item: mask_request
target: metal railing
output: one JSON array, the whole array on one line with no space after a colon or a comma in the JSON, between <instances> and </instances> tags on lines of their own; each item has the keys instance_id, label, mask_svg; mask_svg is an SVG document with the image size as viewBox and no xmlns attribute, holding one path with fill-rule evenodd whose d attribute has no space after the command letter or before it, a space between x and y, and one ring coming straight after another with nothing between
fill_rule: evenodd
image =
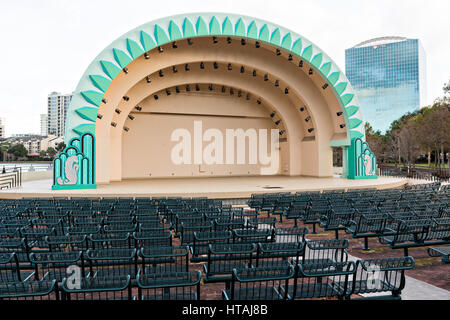
<instances>
[{"instance_id":1,"label":"metal railing","mask_svg":"<svg viewBox=\"0 0 450 320\"><path fill-rule=\"evenodd\" d=\"M9 189L19 187L22 185L22 169L23 168L19 167L18 168L10 169L5 169L4 171L0 171L0 190Z\"/></svg>"},{"instance_id":2,"label":"metal railing","mask_svg":"<svg viewBox=\"0 0 450 320\"><path fill-rule=\"evenodd\" d=\"M432 181L450 182L450 168L443 168L425 167L427 168L418 167L396 166L384 166L380 165L379 168L380 176L386 176L403 177L413 179Z\"/></svg>"}]
</instances>

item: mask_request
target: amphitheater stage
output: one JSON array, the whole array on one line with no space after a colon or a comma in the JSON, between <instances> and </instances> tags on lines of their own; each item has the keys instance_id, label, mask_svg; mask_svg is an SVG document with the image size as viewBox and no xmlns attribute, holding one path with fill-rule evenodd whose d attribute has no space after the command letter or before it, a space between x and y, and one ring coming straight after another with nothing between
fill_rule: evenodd
<instances>
[{"instance_id":1,"label":"amphitheater stage","mask_svg":"<svg viewBox=\"0 0 450 320\"><path fill-rule=\"evenodd\" d=\"M163 179L129 180L103 185L99 185L97 189L77 190L51 190L51 180L41 180L24 182L21 188L5 190L0 191L0 198L15 199L25 197L137 197L204 197L220 199L238 199L247 198L257 193L292 192L328 190L339 189L345 190L367 188L387 189L401 187L408 183L408 179L388 177L381 177L375 180L349 180L338 177L326 178L302 177L272 176L257 176L253 177L194 178L175 178Z\"/></svg>"}]
</instances>

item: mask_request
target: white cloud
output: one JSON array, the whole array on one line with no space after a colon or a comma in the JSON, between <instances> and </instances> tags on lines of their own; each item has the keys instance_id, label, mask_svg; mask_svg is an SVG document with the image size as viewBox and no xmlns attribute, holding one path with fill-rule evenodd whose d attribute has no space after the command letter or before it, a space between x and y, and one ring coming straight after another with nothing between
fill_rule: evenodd
<instances>
[{"instance_id":1,"label":"white cloud","mask_svg":"<svg viewBox=\"0 0 450 320\"><path fill-rule=\"evenodd\" d=\"M308 38L320 47L344 69L345 49L365 40L379 36L394 35L420 39L427 53L428 81L428 92L429 102L441 95L443 84L450 79L450 43L448 39L450 2L446 0L380 0L374 1L352 0L345 1L325 0L279 0L275 1L231 0L224 1L176 0L159 2L146 0L18 0L1 0L0 5L0 25L2 44L0 59L3 63L0 90L2 97L0 116L6 117L6 129L8 134L16 133L39 132L39 113L46 113L46 98L48 93L55 91L66 93L74 90L79 79L90 62L102 49L121 35L137 26L158 18L186 12L207 11L232 12L253 16L280 24Z\"/></svg>"}]
</instances>

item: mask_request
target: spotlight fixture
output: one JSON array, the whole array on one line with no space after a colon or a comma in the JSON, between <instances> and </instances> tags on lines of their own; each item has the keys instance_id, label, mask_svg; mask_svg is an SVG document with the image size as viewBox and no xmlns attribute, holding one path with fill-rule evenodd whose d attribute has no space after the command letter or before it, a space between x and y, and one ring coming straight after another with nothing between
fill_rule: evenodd
<instances>
[{"instance_id":1,"label":"spotlight fixture","mask_svg":"<svg viewBox=\"0 0 450 320\"><path fill-rule=\"evenodd\" d=\"M240 91L238 91L238 96L239 98L242 97L242 92Z\"/></svg>"},{"instance_id":2,"label":"spotlight fixture","mask_svg":"<svg viewBox=\"0 0 450 320\"><path fill-rule=\"evenodd\" d=\"M338 117L339 116L342 116L344 114L342 113L344 112L340 111L336 113Z\"/></svg>"},{"instance_id":3,"label":"spotlight fixture","mask_svg":"<svg viewBox=\"0 0 450 320\"><path fill-rule=\"evenodd\" d=\"M256 77L257 75L257 74L256 70L253 70L253 77Z\"/></svg>"},{"instance_id":4,"label":"spotlight fixture","mask_svg":"<svg viewBox=\"0 0 450 320\"><path fill-rule=\"evenodd\" d=\"M159 99L159 96L158 95L154 95L154 99L157 100Z\"/></svg>"},{"instance_id":5,"label":"spotlight fixture","mask_svg":"<svg viewBox=\"0 0 450 320\"><path fill-rule=\"evenodd\" d=\"M98 119L102 119L103 117L103 115L99 114L97 116Z\"/></svg>"},{"instance_id":6,"label":"spotlight fixture","mask_svg":"<svg viewBox=\"0 0 450 320\"><path fill-rule=\"evenodd\" d=\"M279 133L280 137L281 136L285 133L285 130L281 130Z\"/></svg>"},{"instance_id":7,"label":"spotlight fixture","mask_svg":"<svg viewBox=\"0 0 450 320\"><path fill-rule=\"evenodd\" d=\"M285 94L289 94L289 88L285 88Z\"/></svg>"},{"instance_id":8,"label":"spotlight fixture","mask_svg":"<svg viewBox=\"0 0 450 320\"><path fill-rule=\"evenodd\" d=\"M169 96L171 95L171 91L168 89L166 89L166 95Z\"/></svg>"},{"instance_id":9,"label":"spotlight fixture","mask_svg":"<svg viewBox=\"0 0 450 320\"><path fill-rule=\"evenodd\" d=\"M191 39L189 38L187 39L188 45L192 45L193 43Z\"/></svg>"},{"instance_id":10,"label":"spotlight fixture","mask_svg":"<svg viewBox=\"0 0 450 320\"><path fill-rule=\"evenodd\" d=\"M323 85L322 88L324 90L328 88L328 84L327 83Z\"/></svg>"},{"instance_id":11,"label":"spotlight fixture","mask_svg":"<svg viewBox=\"0 0 450 320\"><path fill-rule=\"evenodd\" d=\"M116 108L115 111L118 115L119 114L121 113L121 110Z\"/></svg>"},{"instance_id":12,"label":"spotlight fixture","mask_svg":"<svg viewBox=\"0 0 450 320\"><path fill-rule=\"evenodd\" d=\"M129 70L125 67L121 70L126 74L130 73L129 72Z\"/></svg>"},{"instance_id":13,"label":"spotlight fixture","mask_svg":"<svg viewBox=\"0 0 450 320\"><path fill-rule=\"evenodd\" d=\"M173 66L173 73L177 73L178 71L176 67L177 66Z\"/></svg>"},{"instance_id":14,"label":"spotlight fixture","mask_svg":"<svg viewBox=\"0 0 450 320\"><path fill-rule=\"evenodd\" d=\"M276 124L278 126L281 122L281 120L279 120L275 122L275 126Z\"/></svg>"},{"instance_id":15,"label":"spotlight fixture","mask_svg":"<svg viewBox=\"0 0 450 320\"><path fill-rule=\"evenodd\" d=\"M216 62L214 62L213 67L214 65L214 69L218 69L218 63Z\"/></svg>"},{"instance_id":16,"label":"spotlight fixture","mask_svg":"<svg viewBox=\"0 0 450 320\"><path fill-rule=\"evenodd\" d=\"M190 92L190 85L186 85L186 92Z\"/></svg>"},{"instance_id":17,"label":"spotlight fixture","mask_svg":"<svg viewBox=\"0 0 450 320\"><path fill-rule=\"evenodd\" d=\"M292 61L293 59L293 58L292 54L289 54L288 61Z\"/></svg>"},{"instance_id":18,"label":"spotlight fixture","mask_svg":"<svg viewBox=\"0 0 450 320\"><path fill-rule=\"evenodd\" d=\"M230 37L227 37L227 43L230 44L231 44L232 40Z\"/></svg>"},{"instance_id":19,"label":"spotlight fixture","mask_svg":"<svg viewBox=\"0 0 450 320\"><path fill-rule=\"evenodd\" d=\"M309 117L305 118L305 121L308 122L311 120L311 116L307 116Z\"/></svg>"},{"instance_id":20,"label":"spotlight fixture","mask_svg":"<svg viewBox=\"0 0 450 320\"><path fill-rule=\"evenodd\" d=\"M260 42L258 41L256 41L255 46L256 48L260 48Z\"/></svg>"},{"instance_id":21,"label":"spotlight fixture","mask_svg":"<svg viewBox=\"0 0 450 320\"><path fill-rule=\"evenodd\" d=\"M130 120L134 120L135 118L133 115L129 114L128 117Z\"/></svg>"},{"instance_id":22,"label":"spotlight fixture","mask_svg":"<svg viewBox=\"0 0 450 320\"><path fill-rule=\"evenodd\" d=\"M186 64L185 67L185 71L190 71L190 68L188 64Z\"/></svg>"},{"instance_id":23,"label":"spotlight fixture","mask_svg":"<svg viewBox=\"0 0 450 320\"><path fill-rule=\"evenodd\" d=\"M150 57L148 52L145 52L144 57L146 60L150 59Z\"/></svg>"},{"instance_id":24,"label":"spotlight fixture","mask_svg":"<svg viewBox=\"0 0 450 320\"><path fill-rule=\"evenodd\" d=\"M146 78L146 82L149 83L151 83L151 79L150 76L147 76Z\"/></svg>"},{"instance_id":25,"label":"spotlight fixture","mask_svg":"<svg viewBox=\"0 0 450 320\"><path fill-rule=\"evenodd\" d=\"M276 86L274 87L278 87L279 85L279 80L276 80L274 85Z\"/></svg>"},{"instance_id":26,"label":"spotlight fixture","mask_svg":"<svg viewBox=\"0 0 450 320\"><path fill-rule=\"evenodd\" d=\"M130 129L128 127L124 126L123 129L124 131L128 132Z\"/></svg>"},{"instance_id":27,"label":"spotlight fixture","mask_svg":"<svg viewBox=\"0 0 450 320\"><path fill-rule=\"evenodd\" d=\"M246 96L246 100L250 100L250 94L247 94Z\"/></svg>"},{"instance_id":28,"label":"spotlight fixture","mask_svg":"<svg viewBox=\"0 0 450 320\"><path fill-rule=\"evenodd\" d=\"M212 91L214 90L212 89L214 89L212 84L211 83L208 87L209 90Z\"/></svg>"},{"instance_id":29,"label":"spotlight fixture","mask_svg":"<svg viewBox=\"0 0 450 320\"><path fill-rule=\"evenodd\" d=\"M305 111L305 107L301 107L298 109L302 112Z\"/></svg>"},{"instance_id":30,"label":"spotlight fixture","mask_svg":"<svg viewBox=\"0 0 450 320\"><path fill-rule=\"evenodd\" d=\"M303 66L303 60L300 60L299 63L299 67L302 68Z\"/></svg>"},{"instance_id":31,"label":"spotlight fixture","mask_svg":"<svg viewBox=\"0 0 450 320\"><path fill-rule=\"evenodd\" d=\"M257 99L257 104L260 105L262 104L262 101L259 99Z\"/></svg>"},{"instance_id":32,"label":"spotlight fixture","mask_svg":"<svg viewBox=\"0 0 450 320\"><path fill-rule=\"evenodd\" d=\"M314 130L314 128L309 128L308 131L310 133L312 133Z\"/></svg>"},{"instance_id":33,"label":"spotlight fixture","mask_svg":"<svg viewBox=\"0 0 450 320\"><path fill-rule=\"evenodd\" d=\"M246 44L246 40L245 39L241 39L241 45L245 46Z\"/></svg>"},{"instance_id":34,"label":"spotlight fixture","mask_svg":"<svg viewBox=\"0 0 450 320\"><path fill-rule=\"evenodd\" d=\"M276 113L274 112L273 111L270 115L271 118L275 118L274 117Z\"/></svg>"},{"instance_id":35,"label":"spotlight fixture","mask_svg":"<svg viewBox=\"0 0 450 320\"><path fill-rule=\"evenodd\" d=\"M107 100L106 99L102 99L102 103L106 104L107 102Z\"/></svg>"},{"instance_id":36,"label":"spotlight fixture","mask_svg":"<svg viewBox=\"0 0 450 320\"><path fill-rule=\"evenodd\" d=\"M309 75L313 75L313 71L311 67L309 70Z\"/></svg>"},{"instance_id":37,"label":"spotlight fixture","mask_svg":"<svg viewBox=\"0 0 450 320\"><path fill-rule=\"evenodd\" d=\"M111 126L116 127L117 125L117 123L113 122L111 122Z\"/></svg>"},{"instance_id":38,"label":"spotlight fixture","mask_svg":"<svg viewBox=\"0 0 450 320\"><path fill-rule=\"evenodd\" d=\"M213 39L213 43L216 44L218 43L217 37L214 36Z\"/></svg>"},{"instance_id":39,"label":"spotlight fixture","mask_svg":"<svg viewBox=\"0 0 450 320\"><path fill-rule=\"evenodd\" d=\"M137 106L134 108L138 111L142 111L142 107L138 106Z\"/></svg>"},{"instance_id":40,"label":"spotlight fixture","mask_svg":"<svg viewBox=\"0 0 450 320\"><path fill-rule=\"evenodd\" d=\"M161 69L159 72L159 76L162 77L164 77L163 71Z\"/></svg>"},{"instance_id":41,"label":"spotlight fixture","mask_svg":"<svg viewBox=\"0 0 450 320\"><path fill-rule=\"evenodd\" d=\"M340 127L342 129L346 127L346 125L345 124L341 124Z\"/></svg>"},{"instance_id":42,"label":"spotlight fixture","mask_svg":"<svg viewBox=\"0 0 450 320\"><path fill-rule=\"evenodd\" d=\"M232 69L232 64L230 64L232 63L228 64L228 70L231 71Z\"/></svg>"},{"instance_id":43,"label":"spotlight fixture","mask_svg":"<svg viewBox=\"0 0 450 320\"><path fill-rule=\"evenodd\" d=\"M197 83L195 87L196 91L200 91L200 88L198 84Z\"/></svg>"},{"instance_id":44,"label":"spotlight fixture","mask_svg":"<svg viewBox=\"0 0 450 320\"><path fill-rule=\"evenodd\" d=\"M279 56L281 55L281 51L278 49L276 49L276 55Z\"/></svg>"},{"instance_id":45,"label":"spotlight fixture","mask_svg":"<svg viewBox=\"0 0 450 320\"><path fill-rule=\"evenodd\" d=\"M159 46L158 48L158 52L160 53L164 53L162 52L164 51L162 47Z\"/></svg>"},{"instance_id":46,"label":"spotlight fixture","mask_svg":"<svg viewBox=\"0 0 450 320\"><path fill-rule=\"evenodd\" d=\"M180 91L179 87L176 87L175 90L177 94L181 92Z\"/></svg>"},{"instance_id":47,"label":"spotlight fixture","mask_svg":"<svg viewBox=\"0 0 450 320\"><path fill-rule=\"evenodd\" d=\"M123 96L123 100L125 101L129 101L131 99L127 96Z\"/></svg>"},{"instance_id":48,"label":"spotlight fixture","mask_svg":"<svg viewBox=\"0 0 450 320\"><path fill-rule=\"evenodd\" d=\"M234 95L234 89L232 88L230 88L230 95Z\"/></svg>"},{"instance_id":49,"label":"spotlight fixture","mask_svg":"<svg viewBox=\"0 0 450 320\"><path fill-rule=\"evenodd\" d=\"M264 81L268 81L269 79L268 74L265 74L264 77Z\"/></svg>"},{"instance_id":50,"label":"spotlight fixture","mask_svg":"<svg viewBox=\"0 0 450 320\"><path fill-rule=\"evenodd\" d=\"M178 47L176 43L176 42L177 41L173 42L172 47L175 49L179 48Z\"/></svg>"},{"instance_id":51,"label":"spotlight fixture","mask_svg":"<svg viewBox=\"0 0 450 320\"><path fill-rule=\"evenodd\" d=\"M241 66L240 71L241 73L245 73L245 69L244 66Z\"/></svg>"},{"instance_id":52,"label":"spotlight fixture","mask_svg":"<svg viewBox=\"0 0 450 320\"><path fill-rule=\"evenodd\" d=\"M225 94L226 90L225 85L224 87L223 85L221 90L223 94L224 92Z\"/></svg>"},{"instance_id":53,"label":"spotlight fixture","mask_svg":"<svg viewBox=\"0 0 450 320\"><path fill-rule=\"evenodd\" d=\"M200 63L200 68L203 69L205 68L205 66L203 62Z\"/></svg>"}]
</instances>

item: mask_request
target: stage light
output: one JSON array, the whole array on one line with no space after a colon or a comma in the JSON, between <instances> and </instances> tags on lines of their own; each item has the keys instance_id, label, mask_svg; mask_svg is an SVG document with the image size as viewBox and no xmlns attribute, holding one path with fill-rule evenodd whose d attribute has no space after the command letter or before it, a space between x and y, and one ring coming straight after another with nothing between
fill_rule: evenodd
<instances>
[{"instance_id":1,"label":"stage light","mask_svg":"<svg viewBox=\"0 0 450 320\"><path fill-rule=\"evenodd\" d=\"M169 96L171 95L171 91L168 89L166 89L166 95Z\"/></svg>"},{"instance_id":2,"label":"stage light","mask_svg":"<svg viewBox=\"0 0 450 320\"><path fill-rule=\"evenodd\" d=\"M214 65L214 69L218 69L218 63L216 62L214 62L213 67Z\"/></svg>"},{"instance_id":3,"label":"stage light","mask_svg":"<svg viewBox=\"0 0 450 320\"><path fill-rule=\"evenodd\" d=\"M150 76L147 76L146 78L146 82L149 83L151 83L151 79Z\"/></svg>"},{"instance_id":4,"label":"stage light","mask_svg":"<svg viewBox=\"0 0 450 320\"><path fill-rule=\"evenodd\" d=\"M200 88L198 84L196 84L196 88L195 86L196 91L200 91Z\"/></svg>"},{"instance_id":5,"label":"stage light","mask_svg":"<svg viewBox=\"0 0 450 320\"><path fill-rule=\"evenodd\" d=\"M176 67L177 66L173 66L173 73L177 73L178 71Z\"/></svg>"},{"instance_id":6,"label":"stage light","mask_svg":"<svg viewBox=\"0 0 450 320\"><path fill-rule=\"evenodd\" d=\"M150 57L148 52L145 52L144 57L146 60L150 59Z\"/></svg>"},{"instance_id":7,"label":"stage light","mask_svg":"<svg viewBox=\"0 0 450 320\"><path fill-rule=\"evenodd\" d=\"M158 48L158 52L160 53L164 53L162 52L164 51L162 47L159 46Z\"/></svg>"},{"instance_id":8,"label":"stage light","mask_svg":"<svg viewBox=\"0 0 450 320\"><path fill-rule=\"evenodd\" d=\"M281 55L281 51L278 49L276 49L276 55L279 56Z\"/></svg>"},{"instance_id":9,"label":"stage light","mask_svg":"<svg viewBox=\"0 0 450 320\"><path fill-rule=\"evenodd\" d=\"M242 97L242 92L240 91L238 91L238 96L239 98Z\"/></svg>"},{"instance_id":10,"label":"stage light","mask_svg":"<svg viewBox=\"0 0 450 320\"><path fill-rule=\"evenodd\" d=\"M181 92L180 91L179 87L176 87L175 89L177 94Z\"/></svg>"},{"instance_id":11,"label":"stage light","mask_svg":"<svg viewBox=\"0 0 450 320\"><path fill-rule=\"evenodd\" d=\"M281 120L279 120L274 123L278 126L281 122Z\"/></svg>"},{"instance_id":12,"label":"stage light","mask_svg":"<svg viewBox=\"0 0 450 320\"><path fill-rule=\"evenodd\" d=\"M232 63L228 64L228 70L231 71L232 69L232 64L230 64Z\"/></svg>"},{"instance_id":13,"label":"stage light","mask_svg":"<svg viewBox=\"0 0 450 320\"><path fill-rule=\"evenodd\" d=\"M253 77L256 77L257 75L257 74L256 70L253 70Z\"/></svg>"},{"instance_id":14,"label":"stage light","mask_svg":"<svg viewBox=\"0 0 450 320\"><path fill-rule=\"evenodd\" d=\"M246 40L245 39L241 39L241 45L245 46L246 44Z\"/></svg>"},{"instance_id":15,"label":"stage light","mask_svg":"<svg viewBox=\"0 0 450 320\"><path fill-rule=\"evenodd\" d=\"M129 72L129 70L125 67L121 70L126 74L130 73Z\"/></svg>"},{"instance_id":16,"label":"stage light","mask_svg":"<svg viewBox=\"0 0 450 320\"><path fill-rule=\"evenodd\" d=\"M159 96L158 95L154 95L154 99L157 100L159 99Z\"/></svg>"},{"instance_id":17,"label":"stage light","mask_svg":"<svg viewBox=\"0 0 450 320\"><path fill-rule=\"evenodd\" d=\"M137 106L134 108L138 111L142 111L142 107L138 106Z\"/></svg>"},{"instance_id":18,"label":"stage light","mask_svg":"<svg viewBox=\"0 0 450 320\"><path fill-rule=\"evenodd\" d=\"M186 64L185 67L185 71L190 71L190 68L188 64Z\"/></svg>"},{"instance_id":19,"label":"stage light","mask_svg":"<svg viewBox=\"0 0 450 320\"><path fill-rule=\"evenodd\" d=\"M129 114L128 117L130 120L134 120L135 118L133 115Z\"/></svg>"},{"instance_id":20,"label":"stage light","mask_svg":"<svg viewBox=\"0 0 450 320\"><path fill-rule=\"evenodd\" d=\"M299 67L302 68L303 66L303 60L300 60L299 63Z\"/></svg>"},{"instance_id":21,"label":"stage light","mask_svg":"<svg viewBox=\"0 0 450 320\"><path fill-rule=\"evenodd\" d=\"M257 99L257 104L260 105L262 104L262 101L259 99Z\"/></svg>"},{"instance_id":22,"label":"stage light","mask_svg":"<svg viewBox=\"0 0 450 320\"><path fill-rule=\"evenodd\" d=\"M346 127L346 125L345 124L341 124L340 127L342 129Z\"/></svg>"},{"instance_id":23,"label":"stage light","mask_svg":"<svg viewBox=\"0 0 450 320\"><path fill-rule=\"evenodd\" d=\"M309 70L309 75L313 75L313 71L311 67Z\"/></svg>"},{"instance_id":24,"label":"stage light","mask_svg":"<svg viewBox=\"0 0 450 320\"><path fill-rule=\"evenodd\" d=\"M307 116L309 117L305 118L305 121L308 122L311 120L311 116Z\"/></svg>"},{"instance_id":25,"label":"stage light","mask_svg":"<svg viewBox=\"0 0 450 320\"><path fill-rule=\"evenodd\" d=\"M98 119L102 119L103 117L103 115L99 114L97 116Z\"/></svg>"},{"instance_id":26,"label":"stage light","mask_svg":"<svg viewBox=\"0 0 450 320\"><path fill-rule=\"evenodd\" d=\"M127 96L124 96L123 99L124 101L128 101L131 99Z\"/></svg>"},{"instance_id":27,"label":"stage light","mask_svg":"<svg viewBox=\"0 0 450 320\"><path fill-rule=\"evenodd\" d=\"M117 125L117 123L113 122L111 122L111 126L116 127Z\"/></svg>"},{"instance_id":28,"label":"stage light","mask_svg":"<svg viewBox=\"0 0 450 320\"><path fill-rule=\"evenodd\" d=\"M232 39L229 37L227 37L227 43L230 44L232 43Z\"/></svg>"},{"instance_id":29,"label":"stage light","mask_svg":"<svg viewBox=\"0 0 450 320\"><path fill-rule=\"evenodd\" d=\"M258 41L256 41L255 46L256 48L260 48L260 42Z\"/></svg>"},{"instance_id":30,"label":"stage light","mask_svg":"<svg viewBox=\"0 0 450 320\"><path fill-rule=\"evenodd\" d=\"M232 88L230 88L230 95L234 95L234 89Z\"/></svg>"},{"instance_id":31,"label":"stage light","mask_svg":"<svg viewBox=\"0 0 450 320\"><path fill-rule=\"evenodd\" d=\"M312 133L314 130L314 128L309 128L308 131L310 133Z\"/></svg>"},{"instance_id":32,"label":"stage light","mask_svg":"<svg viewBox=\"0 0 450 320\"><path fill-rule=\"evenodd\" d=\"M246 100L250 100L250 94L247 94L246 96Z\"/></svg>"},{"instance_id":33,"label":"stage light","mask_svg":"<svg viewBox=\"0 0 450 320\"><path fill-rule=\"evenodd\" d=\"M218 43L217 37L214 36L213 39L213 43L216 44Z\"/></svg>"},{"instance_id":34,"label":"stage light","mask_svg":"<svg viewBox=\"0 0 450 320\"><path fill-rule=\"evenodd\" d=\"M175 49L179 48L178 47L176 43L176 42L177 41L173 42L172 47Z\"/></svg>"},{"instance_id":35,"label":"stage light","mask_svg":"<svg viewBox=\"0 0 450 320\"><path fill-rule=\"evenodd\" d=\"M286 95L289 94L289 88L285 88L285 93Z\"/></svg>"},{"instance_id":36,"label":"stage light","mask_svg":"<svg viewBox=\"0 0 450 320\"><path fill-rule=\"evenodd\" d=\"M240 71L241 73L245 73L245 69L244 66L241 66Z\"/></svg>"},{"instance_id":37,"label":"stage light","mask_svg":"<svg viewBox=\"0 0 450 320\"><path fill-rule=\"evenodd\" d=\"M278 87L279 85L279 80L276 80L274 85L276 86L274 87Z\"/></svg>"},{"instance_id":38,"label":"stage light","mask_svg":"<svg viewBox=\"0 0 450 320\"><path fill-rule=\"evenodd\" d=\"M342 116L344 114L342 113L344 112L340 111L336 113L338 117L339 116Z\"/></svg>"},{"instance_id":39,"label":"stage light","mask_svg":"<svg viewBox=\"0 0 450 320\"><path fill-rule=\"evenodd\" d=\"M285 130L281 130L279 133L280 137L281 136L285 133Z\"/></svg>"},{"instance_id":40,"label":"stage light","mask_svg":"<svg viewBox=\"0 0 450 320\"><path fill-rule=\"evenodd\" d=\"M277 114L274 112L273 111L270 115L271 118L275 118L273 117Z\"/></svg>"},{"instance_id":41,"label":"stage light","mask_svg":"<svg viewBox=\"0 0 450 320\"><path fill-rule=\"evenodd\" d=\"M305 111L305 107L301 107L298 109L302 112Z\"/></svg>"},{"instance_id":42,"label":"stage light","mask_svg":"<svg viewBox=\"0 0 450 320\"><path fill-rule=\"evenodd\" d=\"M264 81L268 81L269 79L268 74L265 74L264 77Z\"/></svg>"},{"instance_id":43,"label":"stage light","mask_svg":"<svg viewBox=\"0 0 450 320\"><path fill-rule=\"evenodd\" d=\"M323 85L322 88L324 90L328 88L328 84L327 83Z\"/></svg>"},{"instance_id":44,"label":"stage light","mask_svg":"<svg viewBox=\"0 0 450 320\"><path fill-rule=\"evenodd\" d=\"M202 61L200 64L200 68L203 69L205 68L204 64Z\"/></svg>"},{"instance_id":45,"label":"stage light","mask_svg":"<svg viewBox=\"0 0 450 320\"><path fill-rule=\"evenodd\" d=\"M186 91L189 92L190 92L190 85L186 85Z\"/></svg>"},{"instance_id":46,"label":"stage light","mask_svg":"<svg viewBox=\"0 0 450 320\"><path fill-rule=\"evenodd\" d=\"M121 113L121 110L116 108L115 111L118 115L119 114Z\"/></svg>"},{"instance_id":47,"label":"stage light","mask_svg":"<svg viewBox=\"0 0 450 320\"><path fill-rule=\"evenodd\" d=\"M188 45L192 45L193 43L191 39L189 38L187 39Z\"/></svg>"},{"instance_id":48,"label":"stage light","mask_svg":"<svg viewBox=\"0 0 450 320\"><path fill-rule=\"evenodd\" d=\"M222 86L221 91L223 93L227 92L226 91L226 90L225 86Z\"/></svg>"},{"instance_id":49,"label":"stage light","mask_svg":"<svg viewBox=\"0 0 450 320\"><path fill-rule=\"evenodd\" d=\"M208 88L210 91L214 91L212 90L214 89L212 84L210 84Z\"/></svg>"},{"instance_id":50,"label":"stage light","mask_svg":"<svg viewBox=\"0 0 450 320\"><path fill-rule=\"evenodd\" d=\"M107 100L106 99L102 99L102 103L106 104L107 102Z\"/></svg>"},{"instance_id":51,"label":"stage light","mask_svg":"<svg viewBox=\"0 0 450 320\"><path fill-rule=\"evenodd\" d=\"M292 54L289 54L288 61L292 61L293 59Z\"/></svg>"},{"instance_id":52,"label":"stage light","mask_svg":"<svg viewBox=\"0 0 450 320\"><path fill-rule=\"evenodd\" d=\"M128 132L130 129L129 128L124 126L123 129L124 131Z\"/></svg>"},{"instance_id":53,"label":"stage light","mask_svg":"<svg viewBox=\"0 0 450 320\"><path fill-rule=\"evenodd\" d=\"M159 72L159 76L162 77L164 77L163 71L161 69Z\"/></svg>"}]
</instances>

